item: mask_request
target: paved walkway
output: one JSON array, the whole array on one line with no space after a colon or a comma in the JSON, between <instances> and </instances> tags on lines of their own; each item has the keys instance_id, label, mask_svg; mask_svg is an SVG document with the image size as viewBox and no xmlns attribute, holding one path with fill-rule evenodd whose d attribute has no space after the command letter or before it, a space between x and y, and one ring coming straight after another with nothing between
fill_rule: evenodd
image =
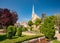
<instances>
[{"instance_id":1,"label":"paved walkway","mask_svg":"<svg viewBox=\"0 0 60 43\"><path fill-rule=\"evenodd\" d=\"M22 32L22 34L27 35L36 35L36 34L29 32Z\"/></svg>"},{"instance_id":2,"label":"paved walkway","mask_svg":"<svg viewBox=\"0 0 60 43\"><path fill-rule=\"evenodd\" d=\"M57 37L57 40L60 41L60 35L58 31L56 31L55 37Z\"/></svg>"},{"instance_id":3,"label":"paved walkway","mask_svg":"<svg viewBox=\"0 0 60 43\"><path fill-rule=\"evenodd\" d=\"M4 29L0 29L0 34L3 34L1 35L6 34L4 31Z\"/></svg>"},{"instance_id":4,"label":"paved walkway","mask_svg":"<svg viewBox=\"0 0 60 43\"><path fill-rule=\"evenodd\" d=\"M57 40L60 41L60 35L58 31L55 32L55 37L57 37ZM52 43L52 42L53 41L49 42Z\"/></svg>"}]
</instances>

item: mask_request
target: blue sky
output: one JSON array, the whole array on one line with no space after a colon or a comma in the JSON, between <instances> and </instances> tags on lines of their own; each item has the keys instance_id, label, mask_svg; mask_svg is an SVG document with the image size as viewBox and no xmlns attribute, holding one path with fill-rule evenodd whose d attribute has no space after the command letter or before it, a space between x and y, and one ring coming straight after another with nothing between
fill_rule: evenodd
<instances>
[{"instance_id":1,"label":"blue sky","mask_svg":"<svg viewBox=\"0 0 60 43\"><path fill-rule=\"evenodd\" d=\"M47 16L55 14L59 14L60 12L60 0L0 0L0 8L9 8L7 9L13 10L17 12L18 16L19 17L18 22L25 21L27 21L31 19L32 9L33 3L35 8L35 13L40 17L42 16L40 15L44 12L45 12Z\"/></svg>"}]
</instances>

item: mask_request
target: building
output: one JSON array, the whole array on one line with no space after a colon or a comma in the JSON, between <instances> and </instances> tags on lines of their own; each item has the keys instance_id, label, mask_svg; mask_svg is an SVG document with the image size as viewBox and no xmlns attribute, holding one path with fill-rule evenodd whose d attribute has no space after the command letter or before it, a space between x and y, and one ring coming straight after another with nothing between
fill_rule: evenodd
<instances>
[{"instance_id":1,"label":"building","mask_svg":"<svg viewBox=\"0 0 60 43\"><path fill-rule=\"evenodd\" d=\"M44 24L44 22L46 18L46 13L42 13L41 24Z\"/></svg>"},{"instance_id":2,"label":"building","mask_svg":"<svg viewBox=\"0 0 60 43\"><path fill-rule=\"evenodd\" d=\"M42 19L35 13L34 9L34 5L33 4L32 11L32 22L34 23L37 18ZM38 30L39 26L36 27L36 25L32 25L33 29L34 30Z\"/></svg>"},{"instance_id":3,"label":"building","mask_svg":"<svg viewBox=\"0 0 60 43\"><path fill-rule=\"evenodd\" d=\"M31 19L33 23L35 22L36 18L42 19L38 16L37 15L34 10L34 6L33 4L32 11L32 19ZM19 24L25 27L29 27L27 23L23 21L24 22L22 22ZM37 30L38 29L38 25L36 28L36 25L34 25L32 26L34 30Z\"/></svg>"},{"instance_id":4,"label":"building","mask_svg":"<svg viewBox=\"0 0 60 43\"><path fill-rule=\"evenodd\" d=\"M36 19L36 18L40 18L39 15L38 17L34 10L34 6L33 4L32 13L32 22L34 23Z\"/></svg>"},{"instance_id":5,"label":"building","mask_svg":"<svg viewBox=\"0 0 60 43\"><path fill-rule=\"evenodd\" d=\"M27 23L23 21L24 22L22 22L19 24L25 27L28 27L28 24Z\"/></svg>"},{"instance_id":6,"label":"building","mask_svg":"<svg viewBox=\"0 0 60 43\"><path fill-rule=\"evenodd\" d=\"M17 21L14 25L14 26L19 27L20 25L19 21L18 23Z\"/></svg>"},{"instance_id":7,"label":"building","mask_svg":"<svg viewBox=\"0 0 60 43\"><path fill-rule=\"evenodd\" d=\"M34 10L34 6L33 4L32 11L32 22L34 23L37 17L38 19L39 17L39 15L38 17ZM28 24L27 23L23 21L24 22L22 22L19 24L25 27L28 27Z\"/></svg>"}]
</instances>

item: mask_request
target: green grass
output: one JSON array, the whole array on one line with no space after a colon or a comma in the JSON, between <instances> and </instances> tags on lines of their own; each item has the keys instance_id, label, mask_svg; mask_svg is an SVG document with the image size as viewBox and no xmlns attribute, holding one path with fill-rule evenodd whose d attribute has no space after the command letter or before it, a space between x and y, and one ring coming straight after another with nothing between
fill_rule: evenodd
<instances>
[{"instance_id":1,"label":"green grass","mask_svg":"<svg viewBox=\"0 0 60 43\"><path fill-rule=\"evenodd\" d=\"M60 43L60 41L54 40L53 39L52 43Z\"/></svg>"},{"instance_id":2,"label":"green grass","mask_svg":"<svg viewBox=\"0 0 60 43\"><path fill-rule=\"evenodd\" d=\"M36 38L44 36L42 35L38 35L30 36L22 35L21 37L15 36L11 39L9 39L5 36L7 35L0 35L0 43L19 43L25 41Z\"/></svg>"}]
</instances>

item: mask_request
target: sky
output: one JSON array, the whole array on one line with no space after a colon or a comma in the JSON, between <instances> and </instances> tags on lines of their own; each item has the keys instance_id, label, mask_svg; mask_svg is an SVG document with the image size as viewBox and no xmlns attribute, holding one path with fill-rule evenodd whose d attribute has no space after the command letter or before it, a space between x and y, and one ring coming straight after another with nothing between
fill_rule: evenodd
<instances>
[{"instance_id":1,"label":"sky","mask_svg":"<svg viewBox=\"0 0 60 43\"><path fill-rule=\"evenodd\" d=\"M18 15L18 22L22 22L23 21L27 22L27 21L31 20L32 16L31 18L32 14L32 8L34 4L34 6L35 12L40 18L43 12L45 12L47 17L48 16L55 14L59 14L60 12L60 0L0 0L0 8L7 8L11 10L16 11Z\"/></svg>"}]
</instances>

